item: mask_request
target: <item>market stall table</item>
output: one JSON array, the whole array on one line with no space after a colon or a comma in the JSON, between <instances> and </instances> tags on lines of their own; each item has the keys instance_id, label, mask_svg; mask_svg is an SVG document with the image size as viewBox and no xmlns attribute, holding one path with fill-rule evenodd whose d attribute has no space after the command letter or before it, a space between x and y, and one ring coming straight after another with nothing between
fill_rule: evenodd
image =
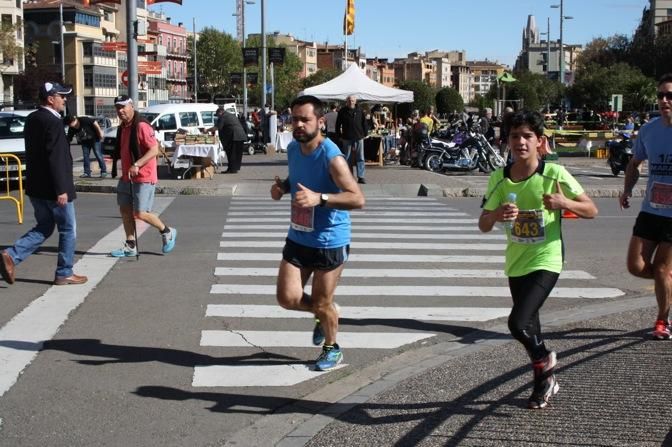
<instances>
[{"instance_id":1,"label":"market stall table","mask_svg":"<svg viewBox=\"0 0 672 447\"><path fill-rule=\"evenodd\" d=\"M226 156L219 143L211 144L204 144L181 144L177 145L173 154L172 167L177 169L181 168L185 170L180 177L185 178L190 171L208 167L213 164L217 166L222 164L226 160Z\"/></svg>"},{"instance_id":2,"label":"market stall table","mask_svg":"<svg viewBox=\"0 0 672 447\"><path fill-rule=\"evenodd\" d=\"M289 144L293 139L293 133L288 131L283 131L276 134L275 144L276 150L282 152L286 152Z\"/></svg>"},{"instance_id":3,"label":"market stall table","mask_svg":"<svg viewBox=\"0 0 672 447\"><path fill-rule=\"evenodd\" d=\"M376 165L383 166L384 163L383 158L383 151L382 138L379 136L375 136L367 136L364 140L364 158L367 165Z\"/></svg>"}]
</instances>

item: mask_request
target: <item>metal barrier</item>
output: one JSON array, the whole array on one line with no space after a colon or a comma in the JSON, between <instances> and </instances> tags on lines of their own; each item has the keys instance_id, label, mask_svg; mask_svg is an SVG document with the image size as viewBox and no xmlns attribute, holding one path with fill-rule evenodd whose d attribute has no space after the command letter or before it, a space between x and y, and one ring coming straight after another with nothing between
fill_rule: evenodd
<instances>
[{"instance_id":1,"label":"metal barrier","mask_svg":"<svg viewBox=\"0 0 672 447\"><path fill-rule=\"evenodd\" d=\"M3 179L5 184L3 188L5 194L0 196L0 200L9 200L15 203L17 210L18 223L23 224L24 201L23 180L23 171L20 159L16 155L5 153L0 153L0 173L4 174L4 176L0 176ZM18 188L18 198L14 197L11 193L10 183L13 179L10 173L14 170L10 171L10 160L16 161Z\"/></svg>"}]
</instances>

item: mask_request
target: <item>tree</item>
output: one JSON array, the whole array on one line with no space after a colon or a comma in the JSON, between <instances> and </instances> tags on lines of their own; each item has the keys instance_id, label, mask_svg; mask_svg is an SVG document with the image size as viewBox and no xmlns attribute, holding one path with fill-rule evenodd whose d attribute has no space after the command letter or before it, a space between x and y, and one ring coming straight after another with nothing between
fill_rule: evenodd
<instances>
[{"instance_id":1,"label":"tree","mask_svg":"<svg viewBox=\"0 0 672 447\"><path fill-rule=\"evenodd\" d=\"M445 87L438 91L435 97L437 112L441 114L447 114L455 112L461 112L464 108L464 102L460 94L456 89L449 87Z\"/></svg>"},{"instance_id":2,"label":"tree","mask_svg":"<svg viewBox=\"0 0 672 447\"><path fill-rule=\"evenodd\" d=\"M17 37L17 30L22 30L22 25L19 23L13 24L9 22L3 22L0 26L0 50L2 54L3 61L0 65L0 71L8 70L13 64L9 61L13 61L18 58L23 56L23 48L18 44Z\"/></svg>"},{"instance_id":3,"label":"tree","mask_svg":"<svg viewBox=\"0 0 672 447\"><path fill-rule=\"evenodd\" d=\"M302 88L302 82L299 75L304 65L297 55L290 51L285 51L285 57L284 64L280 66L274 66L275 94L275 105L277 110L281 110L288 107L291 102ZM247 71L258 71L258 84L248 90L248 96L252 103L261 102L261 91L262 75L259 71L259 67L250 67ZM246 41L246 46L251 47L259 47L261 52L261 38L256 36ZM267 48L281 47L275 41L273 37L267 36ZM270 67L267 76L267 82L270 83ZM270 94L267 100L270 105Z\"/></svg>"},{"instance_id":4,"label":"tree","mask_svg":"<svg viewBox=\"0 0 672 447\"><path fill-rule=\"evenodd\" d=\"M398 115L404 119L411 115L411 112L416 109L421 111L426 109L430 106L434 106L435 94L434 89L424 82L418 81L405 81L400 84L398 88L405 90L413 91L414 95L414 101L411 103L403 103L398 106Z\"/></svg>"},{"instance_id":5,"label":"tree","mask_svg":"<svg viewBox=\"0 0 672 447\"><path fill-rule=\"evenodd\" d=\"M230 78L230 72L242 72L242 53L239 43L229 34L207 27L202 30L197 45L197 62L199 86L199 90L205 91L212 96L216 94L228 93L231 89ZM188 60L188 70L191 77L194 73L193 57Z\"/></svg>"},{"instance_id":6,"label":"tree","mask_svg":"<svg viewBox=\"0 0 672 447\"><path fill-rule=\"evenodd\" d=\"M620 63L610 67L603 67L596 64L591 64L578 72L574 83L568 90L568 95L573 104L580 107L585 106L601 111L609 110L609 103L612 94L623 94L624 110L644 110L649 103L653 101L655 93L655 85L652 79L647 77L637 68L624 63Z\"/></svg>"},{"instance_id":7,"label":"tree","mask_svg":"<svg viewBox=\"0 0 672 447\"><path fill-rule=\"evenodd\" d=\"M563 92L563 86L557 81L550 80L542 74L532 73L528 71L520 71L514 73L514 77L518 80L516 82L508 83L506 89L506 100L522 100L526 109L535 110L540 110L544 107L559 103Z\"/></svg>"},{"instance_id":8,"label":"tree","mask_svg":"<svg viewBox=\"0 0 672 447\"><path fill-rule=\"evenodd\" d=\"M321 69L317 71L311 75L305 78L302 83L304 89L308 88L313 86L322 84L342 74L341 70L334 68L327 68L325 69Z\"/></svg>"}]
</instances>

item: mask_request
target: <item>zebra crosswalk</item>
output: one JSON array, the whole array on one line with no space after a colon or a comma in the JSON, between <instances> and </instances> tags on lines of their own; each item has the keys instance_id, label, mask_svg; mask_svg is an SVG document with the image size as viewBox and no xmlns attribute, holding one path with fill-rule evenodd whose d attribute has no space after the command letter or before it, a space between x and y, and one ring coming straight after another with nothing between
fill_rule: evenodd
<instances>
[{"instance_id":1,"label":"zebra crosswalk","mask_svg":"<svg viewBox=\"0 0 672 447\"><path fill-rule=\"evenodd\" d=\"M352 212L353 232L350 257L336 292L336 299L340 305L341 324L338 339L346 354L358 349L391 350L413 343L424 342L437 336L436 331L411 330L412 325L393 323L401 321L433 322L439 324L481 323L507 316L510 308L509 292L503 272L505 238L501 230L482 235L478 230L476 218L431 198L381 198L368 199L366 209ZM253 197L233 197L223 227L210 297L205 313L206 321L221 321L225 329L204 329L201 334L200 346L220 350L226 359L226 352L239 353L241 349L268 350L289 350L306 361L278 361L200 366L195 368L192 384L198 387L242 387L291 386L327 373L312 371L312 360L318 352L311 342L312 319L309 314L282 309L275 302L276 274L289 221L288 203ZM601 299L622 296L624 292L615 288L586 286L594 278L589 272L569 270L562 273L552 296L561 299ZM380 330L387 321L392 329ZM376 322L377 326L368 328L366 322ZM310 281L305 290L310 294Z\"/></svg>"}]
</instances>

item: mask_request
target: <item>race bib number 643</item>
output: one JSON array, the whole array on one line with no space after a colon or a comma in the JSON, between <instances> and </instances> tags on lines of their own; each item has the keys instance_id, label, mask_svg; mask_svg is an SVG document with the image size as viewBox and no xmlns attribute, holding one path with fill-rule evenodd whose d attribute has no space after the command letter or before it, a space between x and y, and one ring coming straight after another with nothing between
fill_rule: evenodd
<instances>
[{"instance_id":1,"label":"race bib number 643","mask_svg":"<svg viewBox=\"0 0 672 447\"><path fill-rule=\"evenodd\" d=\"M511 229L511 240L518 243L531 244L542 243L545 239L545 231L543 215L543 210L520 210L516 219Z\"/></svg>"}]
</instances>

